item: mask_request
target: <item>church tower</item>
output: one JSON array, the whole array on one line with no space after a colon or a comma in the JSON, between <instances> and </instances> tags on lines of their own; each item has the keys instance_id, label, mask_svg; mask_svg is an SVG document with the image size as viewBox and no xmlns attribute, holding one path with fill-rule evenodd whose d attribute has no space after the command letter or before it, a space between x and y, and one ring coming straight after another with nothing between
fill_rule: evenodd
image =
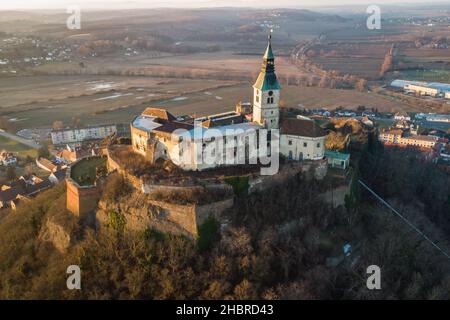
<instances>
[{"instance_id":1,"label":"church tower","mask_svg":"<svg viewBox=\"0 0 450 320\"><path fill-rule=\"evenodd\" d=\"M279 109L280 93L281 87L277 79L275 72L275 65L274 61L275 59L273 54L271 41L272 37L272 30L269 36L268 45L264 56L261 70L257 80L253 87L254 88L253 115L253 121L265 126L268 129L275 129L279 128Z\"/></svg>"}]
</instances>

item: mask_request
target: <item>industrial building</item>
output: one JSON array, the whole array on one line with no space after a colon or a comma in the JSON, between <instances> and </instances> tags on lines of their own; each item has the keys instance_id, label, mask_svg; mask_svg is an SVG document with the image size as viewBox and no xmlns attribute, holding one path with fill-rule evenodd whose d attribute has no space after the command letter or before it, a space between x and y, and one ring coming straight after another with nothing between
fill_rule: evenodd
<instances>
[{"instance_id":1,"label":"industrial building","mask_svg":"<svg viewBox=\"0 0 450 320\"><path fill-rule=\"evenodd\" d=\"M450 100L450 84L434 82L427 83L429 82L414 81L400 80L395 80L391 82L390 86L396 88L401 88L406 92L418 94L423 96L442 97Z\"/></svg>"}]
</instances>

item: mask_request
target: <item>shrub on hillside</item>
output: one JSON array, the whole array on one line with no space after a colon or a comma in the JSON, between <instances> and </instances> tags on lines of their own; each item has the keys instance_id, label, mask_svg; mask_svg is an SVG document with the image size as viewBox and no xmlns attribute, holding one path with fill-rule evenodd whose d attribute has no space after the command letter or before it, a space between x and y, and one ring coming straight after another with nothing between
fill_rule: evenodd
<instances>
[{"instance_id":1,"label":"shrub on hillside","mask_svg":"<svg viewBox=\"0 0 450 320\"><path fill-rule=\"evenodd\" d=\"M123 176L117 173L112 173L108 178L103 189L102 200L109 202L113 202L118 200L121 195L126 194L131 192L131 189L123 177Z\"/></svg>"},{"instance_id":2,"label":"shrub on hillside","mask_svg":"<svg viewBox=\"0 0 450 320\"><path fill-rule=\"evenodd\" d=\"M150 198L158 201L162 201L170 203L183 205L186 204L196 204L200 205L219 201L223 200L232 196L228 190L220 189L214 189L214 190L198 187L196 188L183 188L178 190L168 191L158 190L150 193Z\"/></svg>"}]
</instances>

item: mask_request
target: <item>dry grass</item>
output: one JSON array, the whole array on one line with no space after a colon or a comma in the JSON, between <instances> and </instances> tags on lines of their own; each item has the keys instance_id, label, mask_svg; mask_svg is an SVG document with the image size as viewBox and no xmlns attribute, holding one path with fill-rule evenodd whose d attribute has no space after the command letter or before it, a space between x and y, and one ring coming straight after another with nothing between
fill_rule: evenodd
<instances>
[{"instance_id":1,"label":"dry grass","mask_svg":"<svg viewBox=\"0 0 450 320\"><path fill-rule=\"evenodd\" d=\"M196 188L184 188L180 190L174 191L163 191L159 190L152 192L149 196L153 199L158 201L162 201L170 203L183 205L188 204L194 204L201 205L220 201L233 196L232 192L226 189L222 190L217 189L217 190L206 189L200 187Z\"/></svg>"}]
</instances>

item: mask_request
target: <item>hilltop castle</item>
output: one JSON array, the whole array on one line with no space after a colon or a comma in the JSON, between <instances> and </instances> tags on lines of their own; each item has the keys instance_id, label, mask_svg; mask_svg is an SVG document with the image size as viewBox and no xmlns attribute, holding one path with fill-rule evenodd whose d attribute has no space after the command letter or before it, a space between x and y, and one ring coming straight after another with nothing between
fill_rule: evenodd
<instances>
[{"instance_id":1,"label":"hilltop castle","mask_svg":"<svg viewBox=\"0 0 450 320\"><path fill-rule=\"evenodd\" d=\"M143 155L151 162L155 162L160 159L169 160L184 170L202 170L225 165L233 165L245 163L255 164L262 156L268 157L282 155L290 160L319 160L324 158L326 133L313 120L306 118L281 118L279 106L282 89L275 72L275 59L272 48L271 34L263 59L261 71L253 87L253 104L239 104L234 111L197 118L192 122L180 120L164 109L148 108L131 122L132 147L134 151ZM278 147L277 154L273 155L274 146Z\"/></svg>"}]
</instances>

